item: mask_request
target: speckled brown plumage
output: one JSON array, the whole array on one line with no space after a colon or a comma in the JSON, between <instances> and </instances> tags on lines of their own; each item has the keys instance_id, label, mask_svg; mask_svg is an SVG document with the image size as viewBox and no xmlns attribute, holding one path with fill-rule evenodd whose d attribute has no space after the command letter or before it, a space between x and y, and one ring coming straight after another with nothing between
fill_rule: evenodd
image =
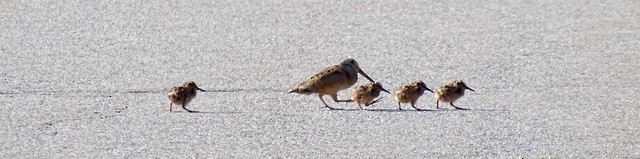
<instances>
[{"instance_id":1,"label":"speckled brown plumage","mask_svg":"<svg viewBox=\"0 0 640 159\"><path fill-rule=\"evenodd\" d=\"M398 102L398 107L401 111L402 110L401 105L401 103L410 103L413 108L417 110L422 110L415 106L416 102L417 102L418 98L424 94L424 91L427 91L434 92L428 88L427 88L425 83L421 81L417 81L401 86L396 92L396 99Z\"/></svg>"},{"instance_id":2,"label":"speckled brown plumage","mask_svg":"<svg viewBox=\"0 0 640 159\"><path fill-rule=\"evenodd\" d=\"M361 70L357 62L353 58L348 58L338 64L324 69L315 74L294 88L288 93L296 93L309 95L310 94L317 93L325 107L331 109L335 109L328 106L321 96L330 95L335 102L352 102L352 100L337 100L337 92L349 88L357 82L358 78L357 74L359 73L369 80L369 81L374 82L370 77Z\"/></svg>"},{"instance_id":3,"label":"speckled brown plumage","mask_svg":"<svg viewBox=\"0 0 640 159\"><path fill-rule=\"evenodd\" d=\"M186 108L186 105L196 96L197 92L197 90L204 91L204 90L199 88L196 84L195 82L191 81L185 83L181 86L173 87L167 95L169 99L170 105L170 110L172 113L172 107L174 103L182 106L183 109L189 112L197 112Z\"/></svg>"},{"instance_id":4,"label":"speckled brown plumage","mask_svg":"<svg viewBox=\"0 0 640 159\"><path fill-rule=\"evenodd\" d=\"M466 85L463 81L459 80L458 80L451 83L448 83L439 87L436 92L435 97L437 101L436 105L439 110L439 103L440 101L445 102L449 102L451 106L455 107L457 109L466 109L464 108L458 107L453 104L456 100L463 96L464 96L465 90L466 89L473 91L476 91L466 86Z\"/></svg>"},{"instance_id":5,"label":"speckled brown plumage","mask_svg":"<svg viewBox=\"0 0 640 159\"><path fill-rule=\"evenodd\" d=\"M382 98L374 99L379 96L381 91L383 91L389 93L389 91L388 91L382 87L382 85L378 82L374 82L367 84L358 86L353 90L351 95L353 100L355 101L360 109L363 109L361 105L364 104L365 106L369 106L379 101Z\"/></svg>"}]
</instances>

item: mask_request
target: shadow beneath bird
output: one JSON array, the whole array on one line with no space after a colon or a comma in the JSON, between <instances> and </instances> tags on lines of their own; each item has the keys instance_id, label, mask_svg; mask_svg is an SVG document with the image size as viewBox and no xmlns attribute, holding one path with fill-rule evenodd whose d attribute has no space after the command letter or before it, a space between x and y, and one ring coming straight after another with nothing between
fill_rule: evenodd
<instances>
[{"instance_id":1,"label":"shadow beneath bird","mask_svg":"<svg viewBox=\"0 0 640 159\"><path fill-rule=\"evenodd\" d=\"M195 114L239 114L243 112L219 112L203 111L193 111L191 112L187 112L187 114L192 114L190 113ZM185 113L185 111L173 111L173 113Z\"/></svg>"},{"instance_id":2,"label":"shadow beneath bird","mask_svg":"<svg viewBox=\"0 0 640 159\"><path fill-rule=\"evenodd\" d=\"M327 109L326 107L321 107L326 109L321 109L324 111L361 111L361 109L351 109L339 108L331 107Z\"/></svg>"},{"instance_id":3,"label":"shadow beneath bird","mask_svg":"<svg viewBox=\"0 0 640 159\"><path fill-rule=\"evenodd\" d=\"M425 109L418 109L420 110L413 109L409 110L403 109L404 110L394 109L365 109L366 111L379 112L430 112L435 111L437 110Z\"/></svg>"},{"instance_id":4,"label":"shadow beneath bird","mask_svg":"<svg viewBox=\"0 0 640 159\"><path fill-rule=\"evenodd\" d=\"M466 110L473 111L480 111L495 112L506 112L511 110L505 109L468 109Z\"/></svg>"},{"instance_id":5,"label":"shadow beneath bird","mask_svg":"<svg viewBox=\"0 0 640 159\"><path fill-rule=\"evenodd\" d=\"M454 109L442 108L444 109L433 110L436 111L479 111L496 112L501 112L508 111L510 110L504 109L478 109L464 108Z\"/></svg>"}]
</instances>

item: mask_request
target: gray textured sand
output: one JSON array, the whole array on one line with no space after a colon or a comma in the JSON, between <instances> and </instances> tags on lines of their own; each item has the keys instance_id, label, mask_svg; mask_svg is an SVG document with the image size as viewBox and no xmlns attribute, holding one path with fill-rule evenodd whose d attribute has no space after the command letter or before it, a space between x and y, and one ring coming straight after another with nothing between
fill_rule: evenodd
<instances>
[{"instance_id":1,"label":"gray textured sand","mask_svg":"<svg viewBox=\"0 0 640 159\"><path fill-rule=\"evenodd\" d=\"M378 2L368 1L297 1L151 2L121 1L102 3L78 0L60 1L9 1L0 1L0 158L211 158L251 158L274 157L317 158L486 158L552 157L567 158L640 158L640 41L640 1L631 0L593 1L486 1L482 0ZM461 78L477 92L470 92L456 104L472 110L446 110L425 112L398 111L392 95L383 94L383 102L368 108L376 111L330 111L323 109L318 97L286 93L316 71L339 62L348 57L354 57L366 73L392 91L402 84L423 79L431 88ZM191 79L210 92L200 93L190 107L203 113L168 112L166 93L171 86L180 84ZM434 94L427 94L417 102L420 107L435 108ZM327 102L336 107L356 109L355 104ZM339 93L340 98L348 98L350 89ZM361 76L359 84L367 82Z\"/></svg>"}]
</instances>

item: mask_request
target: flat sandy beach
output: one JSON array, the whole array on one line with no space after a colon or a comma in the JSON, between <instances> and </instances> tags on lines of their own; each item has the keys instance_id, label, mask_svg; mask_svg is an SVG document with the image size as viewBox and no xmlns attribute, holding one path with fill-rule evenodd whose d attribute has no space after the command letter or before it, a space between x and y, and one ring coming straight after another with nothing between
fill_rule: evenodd
<instances>
[{"instance_id":1,"label":"flat sandy beach","mask_svg":"<svg viewBox=\"0 0 640 159\"><path fill-rule=\"evenodd\" d=\"M252 0L199 2L139 1L130 0L103 2L78 0L58 1L4 0L0 5L0 158L523 158L640 158L640 0L499 1L495 0L411 1L315 1ZM331 111L323 108L316 95L288 94L289 90L321 69L336 64L349 57L355 58L366 73L392 92L405 83L423 79L430 89L455 80L464 80L475 92L469 92L455 104L471 110L456 110L444 103L445 109L434 111L415 111L406 103L400 112L393 95L383 93L381 102L362 111L353 103L334 103L328 95L324 98L331 106L347 110ZM170 88L191 80L207 91L199 93L188 107L201 113L187 113L178 107L171 114L166 94ZM417 103L420 108L436 109L434 95L428 91ZM338 92L341 99L349 98L352 88ZM367 80L361 76L356 85L367 84Z\"/></svg>"}]
</instances>

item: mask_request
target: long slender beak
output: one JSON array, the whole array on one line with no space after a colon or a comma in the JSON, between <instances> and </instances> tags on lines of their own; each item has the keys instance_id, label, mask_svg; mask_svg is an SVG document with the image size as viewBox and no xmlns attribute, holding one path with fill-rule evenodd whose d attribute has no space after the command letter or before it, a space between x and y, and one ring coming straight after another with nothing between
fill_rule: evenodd
<instances>
[{"instance_id":1,"label":"long slender beak","mask_svg":"<svg viewBox=\"0 0 640 159\"><path fill-rule=\"evenodd\" d=\"M357 71L371 82L374 82L374 80L372 79L365 73L360 69Z\"/></svg>"},{"instance_id":2,"label":"long slender beak","mask_svg":"<svg viewBox=\"0 0 640 159\"><path fill-rule=\"evenodd\" d=\"M428 91L429 91L433 93L436 93L430 89L426 87L423 87Z\"/></svg>"},{"instance_id":3,"label":"long slender beak","mask_svg":"<svg viewBox=\"0 0 640 159\"><path fill-rule=\"evenodd\" d=\"M383 88L381 88L381 90L390 94L391 93L387 90Z\"/></svg>"},{"instance_id":4,"label":"long slender beak","mask_svg":"<svg viewBox=\"0 0 640 159\"><path fill-rule=\"evenodd\" d=\"M475 92L476 91L466 86L463 86L467 89Z\"/></svg>"},{"instance_id":5,"label":"long slender beak","mask_svg":"<svg viewBox=\"0 0 640 159\"><path fill-rule=\"evenodd\" d=\"M204 90L198 87L195 88L203 92L206 92L206 90Z\"/></svg>"}]
</instances>

